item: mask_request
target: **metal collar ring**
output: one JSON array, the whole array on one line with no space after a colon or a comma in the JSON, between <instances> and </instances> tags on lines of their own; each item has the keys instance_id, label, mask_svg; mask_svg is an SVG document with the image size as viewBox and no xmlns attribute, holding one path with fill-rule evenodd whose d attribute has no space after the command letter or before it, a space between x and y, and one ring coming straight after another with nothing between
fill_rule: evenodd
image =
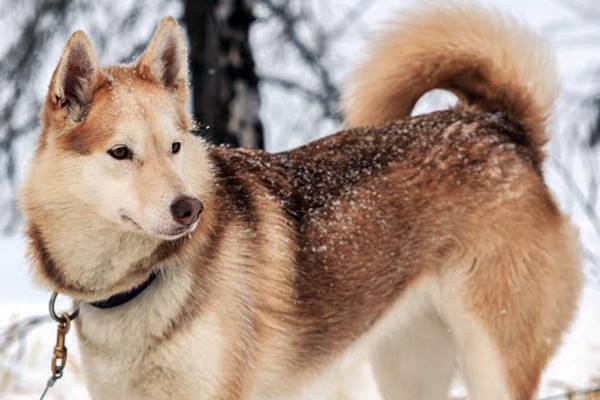
<instances>
[{"instance_id":1,"label":"metal collar ring","mask_svg":"<svg viewBox=\"0 0 600 400\"><path fill-rule=\"evenodd\" d=\"M50 298L49 305L49 313L52 319L58 323L61 323L65 322L63 318L56 313L55 308L55 304L58 294L57 292L53 292ZM74 320L79 314L79 307L78 307L68 315L69 320Z\"/></svg>"}]
</instances>

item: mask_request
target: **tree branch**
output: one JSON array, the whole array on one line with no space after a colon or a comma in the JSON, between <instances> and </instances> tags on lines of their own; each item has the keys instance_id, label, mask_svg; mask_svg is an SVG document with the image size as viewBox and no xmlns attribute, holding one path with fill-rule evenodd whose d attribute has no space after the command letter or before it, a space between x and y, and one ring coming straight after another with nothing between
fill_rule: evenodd
<instances>
[{"instance_id":1,"label":"tree branch","mask_svg":"<svg viewBox=\"0 0 600 400\"><path fill-rule=\"evenodd\" d=\"M337 122L341 122L342 116L339 110L340 93L332 78L328 68L326 68L323 58L324 48L319 49L317 48L329 39L322 33L316 42L317 49L313 49L301 39L298 30L299 18L290 12L290 8L288 3L276 4L271 0L258 0L256 1L264 6L281 22L283 29L283 35L288 42L292 45L306 65L315 73L323 94L316 99L323 108L323 114ZM281 85L283 80L277 81ZM298 84L293 86L298 89Z\"/></svg>"}]
</instances>

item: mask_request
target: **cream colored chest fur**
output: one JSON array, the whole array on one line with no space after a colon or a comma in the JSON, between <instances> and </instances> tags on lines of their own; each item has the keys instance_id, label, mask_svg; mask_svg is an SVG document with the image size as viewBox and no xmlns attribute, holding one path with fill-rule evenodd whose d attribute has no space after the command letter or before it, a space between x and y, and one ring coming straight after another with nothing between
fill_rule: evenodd
<instances>
[{"instance_id":1,"label":"cream colored chest fur","mask_svg":"<svg viewBox=\"0 0 600 400\"><path fill-rule=\"evenodd\" d=\"M94 399L176 399L198 398L200 392L209 398L217 386L220 357L223 346L219 323L215 313L207 312L192 322L190 328L179 333L165 342L161 342L160 336L178 313L191 286L191 278L184 269L171 266L175 268L163 268L159 278L144 292L130 302L114 309L102 310L84 304L81 311L80 344L89 391Z\"/></svg>"}]
</instances>

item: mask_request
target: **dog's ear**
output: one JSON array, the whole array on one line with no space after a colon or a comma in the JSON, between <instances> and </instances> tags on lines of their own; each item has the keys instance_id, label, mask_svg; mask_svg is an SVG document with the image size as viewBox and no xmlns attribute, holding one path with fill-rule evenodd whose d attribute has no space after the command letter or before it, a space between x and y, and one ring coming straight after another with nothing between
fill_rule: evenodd
<instances>
[{"instance_id":1,"label":"dog's ear","mask_svg":"<svg viewBox=\"0 0 600 400\"><path fill-rule=\"evenodd\" d=\"M146 79L149 79L160 84L168 90L181 92L184 101L187 94L188 71L187 48L183 32L175 20L171 17L165 17L160 23L150 43L140 58L137 65L138 73Z\"/></svg>"},{"instance_id":2,"label":"dog's ear","mask_svg":"<svg viewBox=\"0 0 600 400\"><path fill-rule=\"evenodd\" d=\"M67 116L75 122L82 120L91 102L100 73L100 69L93 46L85 33L81 31L77 31L71 36L66 45L58 65L55 70L49 87L48 100L56 108L65 109Z\"/></svg>"}]
</instances>

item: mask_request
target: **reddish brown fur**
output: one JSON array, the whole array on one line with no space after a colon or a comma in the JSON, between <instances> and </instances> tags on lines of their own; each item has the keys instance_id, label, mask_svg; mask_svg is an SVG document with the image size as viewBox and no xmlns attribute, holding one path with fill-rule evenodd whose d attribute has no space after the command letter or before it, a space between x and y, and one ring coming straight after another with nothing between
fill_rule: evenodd
<instances>
[{"instance_id":1,"label":"reddish brown fur","mask_svg":"<svg viewBox=\"0 0 600 400\"><path fill-rule=\"evenodd\" d=\"M387 36L362 71L347 107L349 124L376 124L347 130L287 152L272 154L258 150L222 148L199 144L197 156L207 157L200 193L206 209L197 229L183 239L150 243L147 255L131 265L107 292L116 293L143 281L153 268L184 268L191 277L191 290L182 297L182 305L152 337L129 383L143 395L177 390L176 366L151 364L152 355L177 344L208 311L216 314L225 344L216 396L221 399L248 398L255 388L259 368L274 355L282 376L295 378L328 365L375 328L420 281L455 279L461 284L447 286L453 299L492 340L510 396L516 399L531 399L543 368L571 319L580 283L575 237L543 182L541 166L549 92L542 84L529 88L524 81L532 66L524 62L507 72L491 49L490 32L503 32L511 58L519 48L505 31L487 29L481 10L468 14L444 7ZM93 53L81 54L89 87L70 84L76 104L61 101L53 91L64 75L55 73L43 116L44 128L38 151L83 156L104 152L113 132L111 91L126 87L176 105L177 126L188 129L191 122L184 108L188 90L181 80L182 35L170 19L163 23L137 66L98 68ZM62 236L43 225L45 202L26 197L34 262L47 284L72 296L86 298L101 295L78 285L78 276L67 276L53 258ZM408 119L413 104L425 91L435 87L451 88L463 101L453 109ZM154 168L171 165L159 150L158 131L146 141L154 147ZM82 343L108 359L116 355L94 345L93 338L81 334ZM455 25L465 17L469 31L447 29L444 16ZM72 41L85 50L90 45L78 35ZM440 34L456 46L437 46ZM148 182L137 182L134 190L146 192ZM488 46L471 53L481 39ZM452 328L451 322L453 315L439 315ZM64 57L71 57L68 43Z\"/></svg>"},{"instance_id":2,"label":"reddish brown fur","mask_svg":"<svg viewBox=\"0 0 600 400\"><path fill-rule=\"evenodd\" d=\"M296 150L271 156L265 153L216 149L217 153L235 167L234 179L253 183L253 192L264 186L277 198L295 226L297 239L296 276L294 280L295 302L298 306L293 315L282 315L287 324L298 320L298 365L311 365L320 358L334 355L367 330L398 297L404 288L416 277L444 263L463 248L455 246L462 241L453 235L441 236L438 232L467 230L452 222L461 214L466 220L484 196L491 200L504 195L506 176L495 176L489 171L499 159L511 168L520 165L538 174L533 151L526 145L515 145L515 139L523 135L520 127L501 115L488 115L465 112L442 112L385 126L341 132ZM453 197L453 202L439 204L439 198ZM398 190L396 182L402 182L402 190ZM239 201L229 195L232 203ZM341 158L342 147L347 153ZM248 215L246 207L240 213Z\"/></svg>"}]
</instances>

